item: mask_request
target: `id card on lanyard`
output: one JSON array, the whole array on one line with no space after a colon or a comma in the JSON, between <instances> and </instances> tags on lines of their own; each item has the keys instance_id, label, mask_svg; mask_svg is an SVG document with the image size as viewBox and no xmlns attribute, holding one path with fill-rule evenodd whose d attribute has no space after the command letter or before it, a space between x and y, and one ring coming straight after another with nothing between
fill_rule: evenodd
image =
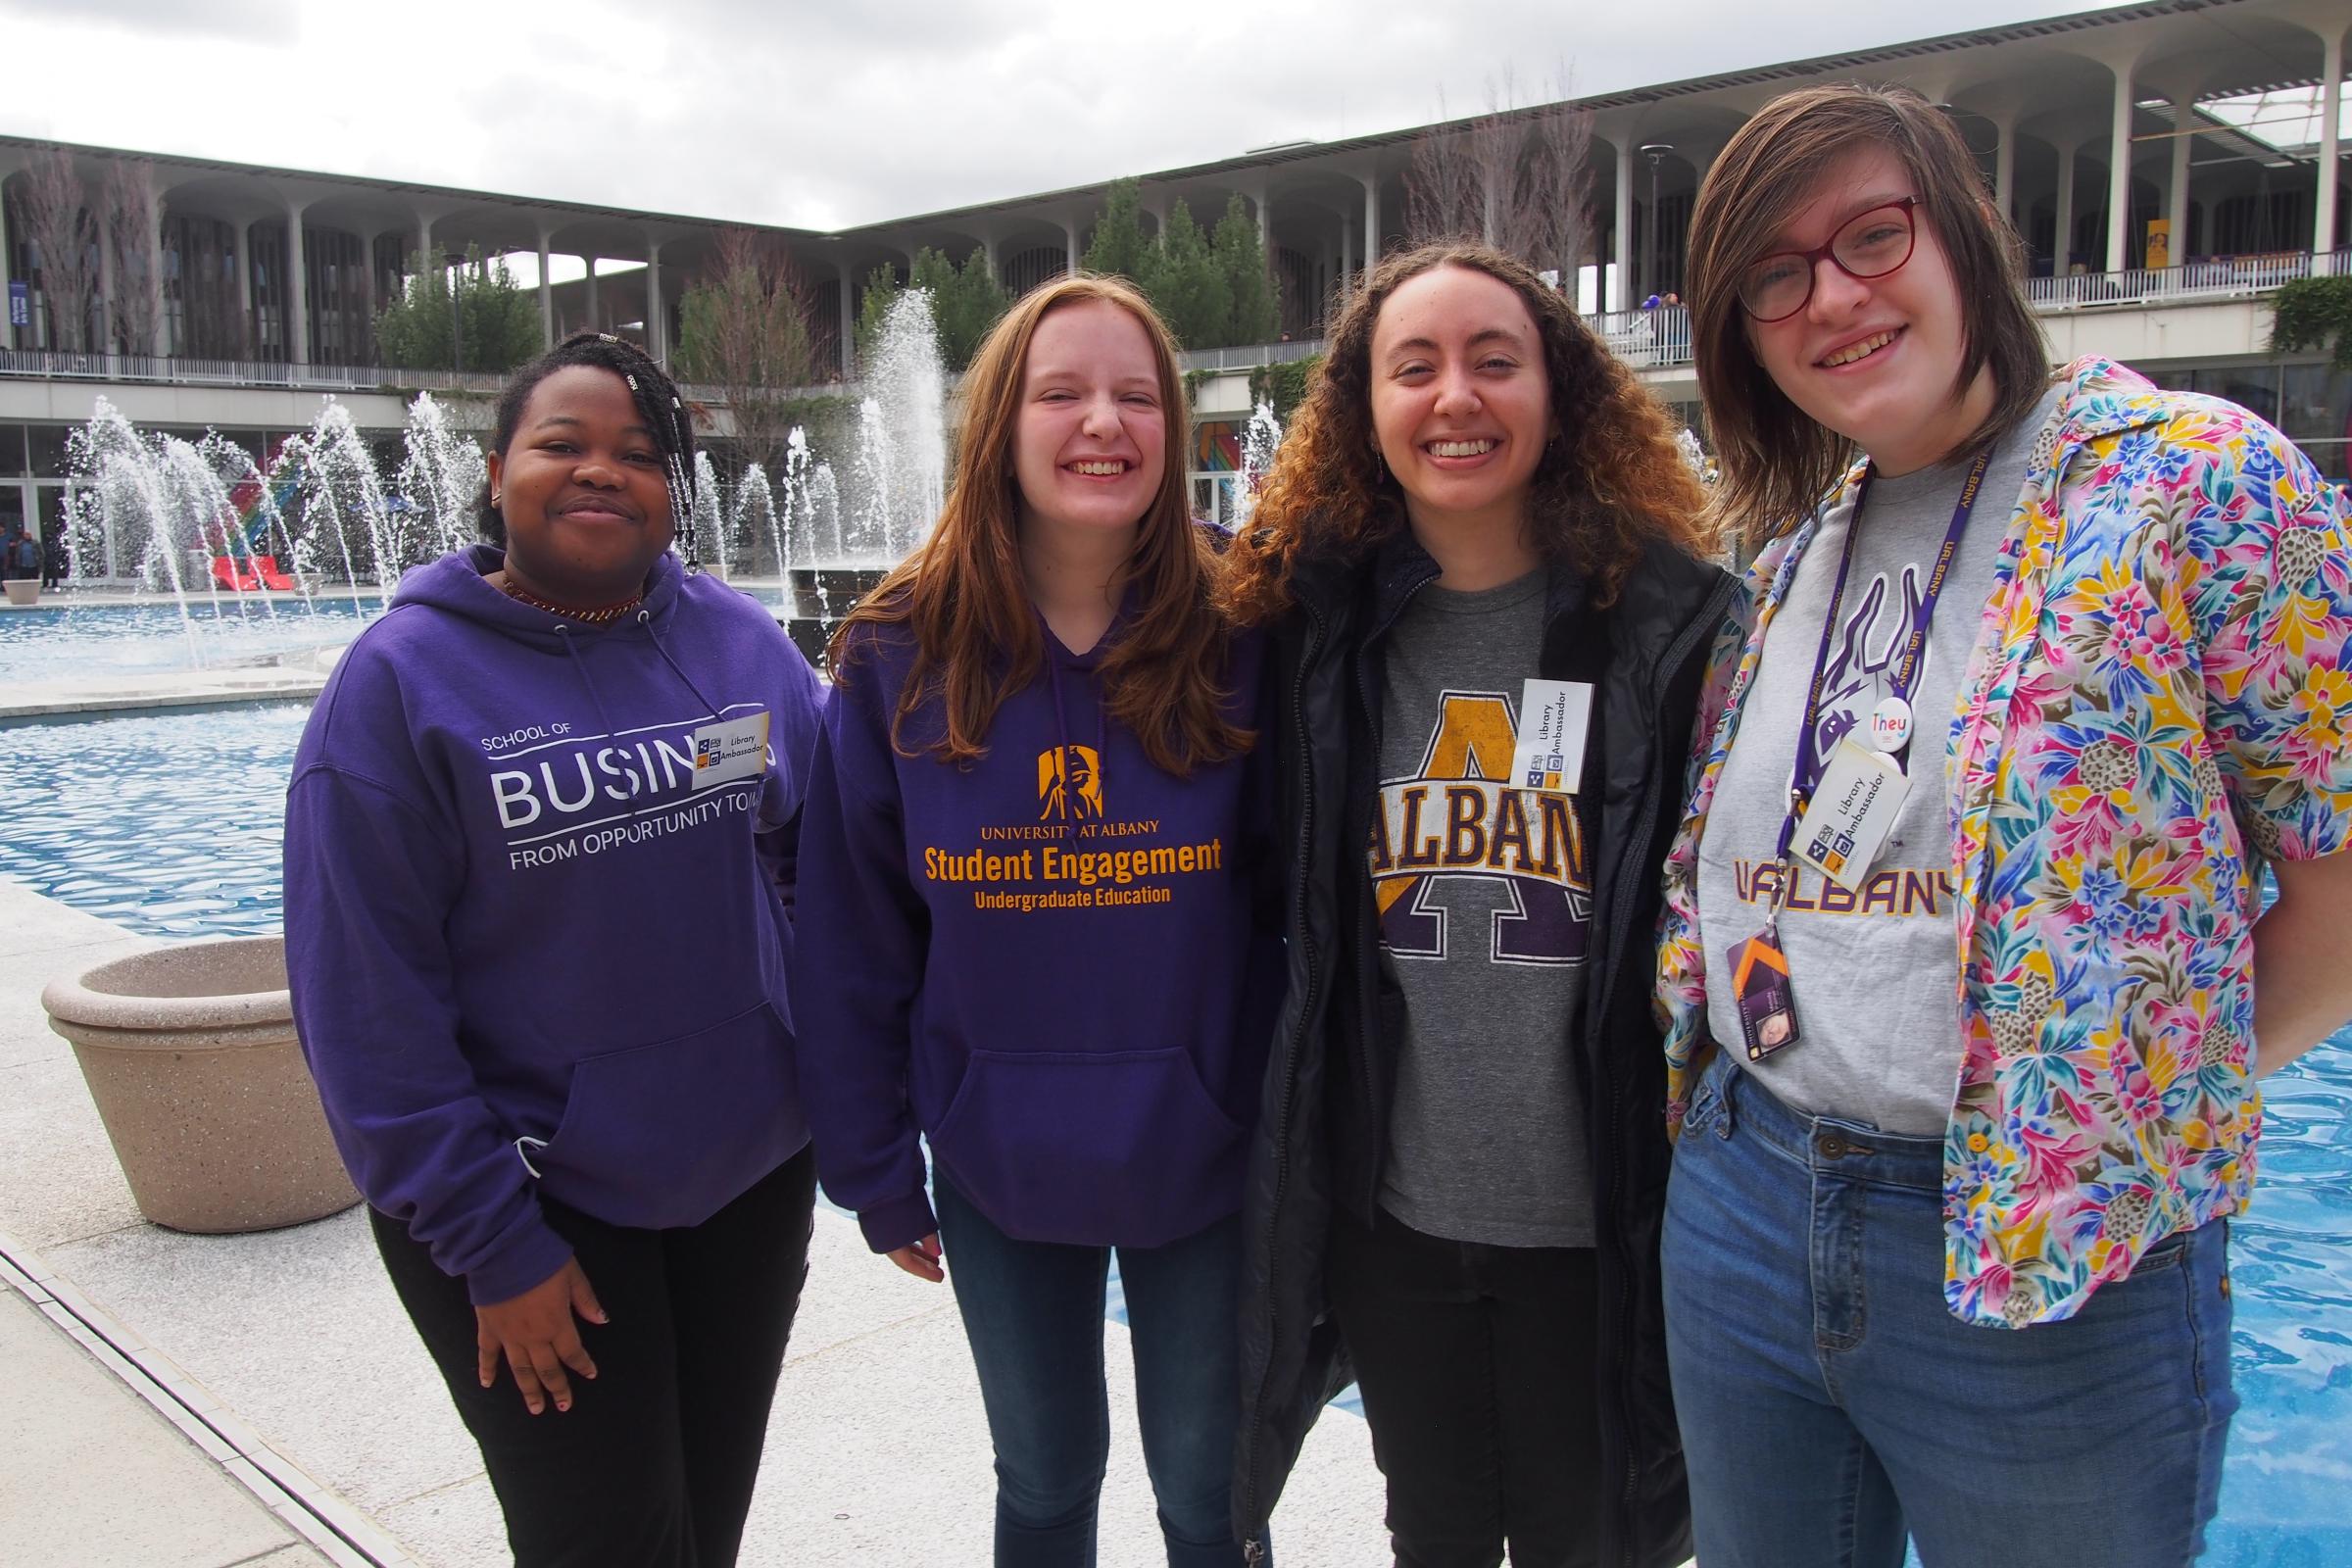
<instances>
[{"instance_id":1,"label":"id card on lanyard","mask_svg":"<svg viewBox=\"0 0 2352 1568\"><path fill-rule=\"evenodd\" d=\"M1792 977L1776 922L1801 862L1855 893L1867 881L1912 784L1908 763L1916 727L1913 699L1933 615L1993 455L1989 445L1972 463L1901 654L1874 689L1871 710L1856 731L1845 733L1825 760L1818 747L1822 701L1862 514L1875 468L1866 468L1853 504L1807 690L1788 804L1776 848L1777 875L1762 929L1724 953L1749 1061L1757 1061L1797 1042Z\"/></svg>"}]
</instances>

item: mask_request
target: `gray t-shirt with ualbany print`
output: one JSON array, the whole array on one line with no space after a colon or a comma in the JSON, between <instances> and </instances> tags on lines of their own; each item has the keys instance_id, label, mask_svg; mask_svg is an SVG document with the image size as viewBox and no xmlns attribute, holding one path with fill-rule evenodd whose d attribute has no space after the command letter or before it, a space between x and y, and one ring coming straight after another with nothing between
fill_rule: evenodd
<instances>
[{"instance_id":1,"label":"gray t-shirt with ualbany print","mask_svg":"<svg viewBox=\"0 0 2352 1568\"><path fill-rule=\"evenodd\" d=\"M1401 991L1403 1016L1380 1204L1411 1229L1453 1240L1515 1247L1592 1247L1593 1234L1585 1113L1572 1053L1585 985L1592 881L1582 823L1569 792L1516 788L1511 773L1526 680L1537 674L1544 624L1545 572L1478 593L1424 586L1400 614L1385 646L1380 790L1371 860L1384 964Z\"/></svg>"},{"instance_id":2,"label":"gray t-shirt with ualbany print","mask_svg":"<svg viewBox=\"0 0 2352 1568\"><path fill-rule=\"evenodd\" d=\"M1799 1041L1756 1063L1745 1059L1725 952L1759 930L1776 882L1772 862L1784 819L1807 690L1851 516L1843 505L1827 513L1766 635L1761 663L1701 835L1697 886L1700 937L1705 949L1710 1032L1779 1098L1801 1110L1865 1122L1891 1133L1939 1136L1947 1125L1962 1058L1946 753L1957 699L1996 579L1997 559L2037 435L2059 401L2057 389L1999 443L1933 615L1915 693L1909 789L1873 873L1851 893L1800 865L1778 921L1795 1002ZM1823 757L1871 713L1875 678L1900 657L1975 453L1958 462L1872 483L1831 650L1816 742Z\"/></svg>"}]
</instances>

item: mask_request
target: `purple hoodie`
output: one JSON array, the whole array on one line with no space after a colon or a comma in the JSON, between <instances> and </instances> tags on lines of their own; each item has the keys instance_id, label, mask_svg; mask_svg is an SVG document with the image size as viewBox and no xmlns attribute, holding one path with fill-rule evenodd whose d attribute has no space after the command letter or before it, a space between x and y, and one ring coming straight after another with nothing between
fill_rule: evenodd
<instances>
[{"instance_id":1,"label":"purple hoodie","mask_svg":"<svg viewBox=\"0 0 2352 1568\"><path fill-rule=\"evenodd\" d=\"M1238 1209L1280 981L1281 951L1266 887L1269 779L1256 757L1200 768L1181 780L1152 765L1135 737L1106 716L1092 656L1073 656L1048 631L1041 673L997 711L984 760L963 768L894 752L888 728L912 657L909 635L898 628L865 636L828 704L812 775L803 842L800 939L794 970L801 1076L827 1194L858 1213L870 1247L889 1251L936 1230L917 1135L926 1135L939 1169L998 1227L1018 1240L1152 1247L1189 1235ZM1229 714L1255 728L1260 644L1250 637L1236 645ZM906 726L909 750L939 733L935 703Z\"/></svg>"},{"instance_id":2,"label":"purple hoodie","mask_svg":"<svg viewBox=\"0 0 2352 1568\"><path fill-rule=\"evenodd\" d=\"M605 628L578 628L519 603L485 582L501 553L479 546L410 572L387 612L346 651L314 709L294 763L284 842L287 953L296 1024L342 1155L364 1197L407 1227L480 1304L512 1298L560 1269L570 1250L541 1216L538 1192L619 1226L665 1227L699 1224L807 1144L794 1079L785 984L793 843L822 699L819 682L769 613L739 593L661 557L641 609Z\"/></svg>"}]
</instances>

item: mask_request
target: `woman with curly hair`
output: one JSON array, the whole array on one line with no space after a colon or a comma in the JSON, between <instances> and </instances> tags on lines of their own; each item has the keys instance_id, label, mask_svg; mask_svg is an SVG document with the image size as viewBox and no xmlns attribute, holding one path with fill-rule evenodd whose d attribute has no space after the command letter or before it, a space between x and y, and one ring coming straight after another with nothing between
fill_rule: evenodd
<instances>
[{"instance_id":1,"label":"woman with curly hair","mask_svg":"<svg viewBox=\"0 0 2352 1568\"><path fill-rule=\"evenodd\" d=\"M1381 263L1333 327L1329 356L1282 449L1230 589L1244 618L1270 624L1270 735L1289 867L1289 978L1250 1185L1237 1525L1246 1536L1262 1524L1311 1423L1351 1358L1389 1494L1388 1523L1402 1564L1678 1564L1689 1555L1685 1493L1659 1320L1658 1237L1668 1161L1658 1037L1646 1001L1658 878L1705 652L1732 591L1693 526L1703 503L1663 412L1551 289L1512 258L1468 244L1425 246Z\"/></svg>"}]
</instances>

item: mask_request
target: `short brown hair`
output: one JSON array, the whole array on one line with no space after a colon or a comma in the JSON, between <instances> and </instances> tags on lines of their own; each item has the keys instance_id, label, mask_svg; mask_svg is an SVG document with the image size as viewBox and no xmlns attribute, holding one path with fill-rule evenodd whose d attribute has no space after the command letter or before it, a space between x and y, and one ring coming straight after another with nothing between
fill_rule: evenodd
<instances>
[{"instance_id":1,"label":"short brown hair","mask_svg":"<svg viewBox=\"0 0 2352 1568\"><path fill-rule=\"evenodd\" d=\"M1546 448L1533 475L1531 509L1538 547L1547 559L1564 560L1595 580L1594 602L1608 604L1653 538L1697 558L1711 554L1696 526L1705 506L1699 484L1675 444L1675 427L1662 406L1579 317L1569 299L1517 259L1481 243L1437 241L1380 261L1331 326L1326 357L1291 424L1249 528L1237 543L1230 599L1244 621L1264 622L1287 609L1290 572L1300 559L1362 560L1405 524L1401 492L1377 456L1371 408L1371 345L1379 314L1393 293L1416 276L1447 266L1483 273L1514 289L1529 312L1540 340L1559 440Z\"/></svg>"},{"instance_id":2,"label":"short brown hair","mask_svg":"<svg viewBox=\"0 0 2352 1568\"><path fill-rule=\"evenodd\" d=\"M1045 656L1039 618L1027 591L1017 536L1018 503L1012 450L1030 347L1039 323L1054 310L1090 303L1111 304L1137 319L1152 348L1165 429L1163 472L1140 524L1124 579L1135 590L1131 612L1107 643L1099 669L1110 714L1136 736L1152 764L1179 775L1243 754L1254 737L1225 714L1231 626L1215 604L1223 564L1207 530L1193 522L1186 498L1187 402L1174 339L1160 318L1133 287L1118 279L1076 272L1048 282L1017 301L978 347L963 380L954 484L932 532L846 618L832 637L828 658L837 682L852 678L866 635L880 627L903 623L911 630L915 653L892 721L893 750L961 764L985 755L987 732L1002 703L1033 679ZM910 749L904 738L908 719L935 698L942 710L934 738Z\"/></svg>"},{"instance_id":3,"label":"short brown hair","mask_svg":"<svg viewBox=\"0 0 2352 1568\"><path fill-rule=\"evenodd\" d=\"M1690 302L1695 368L1721 470L1714 506L1720 525L1753 543L1793 529L1838 480L1853 455L1848 440L1814 421L1783 394L1753 355L1737 287L1744 270L1769 252L1788 221L1811 200L1818 182L1844 159L1871 146L1893 150L1915 180L1919 220L1931 224L1950 264L1961 306L1964 351L1954 389L1958 396L1989 366L1997 392L1993 411L1962 446L1977 446L2009 430L2029 415L2048 383L2046 345L2023 290L2023 246L2011 225L1990 208L1979 167L1947 116L1907 87L1846 84L1805 88L1772 99L1732 137L1705 179L1691 217Z\"/></svg>"}]
</instances>

